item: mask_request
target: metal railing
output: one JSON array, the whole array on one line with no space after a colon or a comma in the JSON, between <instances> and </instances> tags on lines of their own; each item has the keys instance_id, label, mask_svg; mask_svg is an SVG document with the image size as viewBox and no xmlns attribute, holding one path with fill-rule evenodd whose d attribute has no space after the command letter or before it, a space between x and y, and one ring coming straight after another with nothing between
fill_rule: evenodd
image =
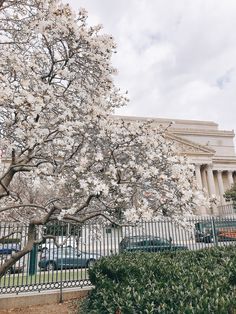
<instances>
[{"instance_id":1,"label":"metal railing","mask_svg":"<svg viewBox=\"0 0 236 314\"><path fill-rule=\"evenodd\" d=\"M230 203L229 204L225 204L225 205L218 206L218 215L221 216L232 215L236 215L236 206L234 204Z\"/></svg>"},{"instance_id":2,"label":"metal railing","mask_svg":"<svg viewBox=\"0 0 236 314\"><path fill-rule=\"evenodd\" d=\"M136 251L159 252L172 250L176 251L183 250L195 250L217 246L223 246L236 243L236 216L226 217L203 217L195 216L187 219L188 223L188 229L168 219L160 219L148 222L140 222L136 224L122 227L117 227L113 225L100 225L97 223L88 222L82 226L73 224L52 223L38 230L38 238L42 237L53 236L53 239L47 239L42 243L34 246L31 252L22 257L0 280L0 293L4 294L67 288L72 287L83 287L91 285L88 275L88 268L97 260L103 256L119 254L124 251ZM0 223L0 265L13 254L23 248L27 242L27 234L28 230L27 226L23 226L10 223Z\"/></svg>"}]
</instances>

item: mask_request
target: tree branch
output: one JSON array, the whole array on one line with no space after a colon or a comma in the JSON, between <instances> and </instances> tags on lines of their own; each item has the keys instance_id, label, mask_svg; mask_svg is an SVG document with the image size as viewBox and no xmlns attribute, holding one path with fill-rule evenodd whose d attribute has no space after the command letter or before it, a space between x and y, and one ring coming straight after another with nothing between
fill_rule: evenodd
<instances>
[{"instance_id":1,"label":"tree branch","mask_svg":"<svg viewBox=\"0 0 236 314\"><path fill-rule=\"evenodd\" d=\"M75 212L75 214L81 212L84 208L88 207L88 204L89 206L91 199L92 201L92 198L96 197L96 198L99 196L95 195L90 195L87 199L84 204L79 207Z\"/></svg>"},{"instance_id":2,"label":"tree branch","mask_svg":"<svg viewBox=\"0 0 236 314\"><path fill-rule=\"evenodd\" d=\"M12 232L8 234L1 237L0 236L0 241L4 240L8 238L12 235L16 233L22 233L19 231L12 231Z\"/></svg>"},{"instance_id":3,"label":"tree branch","mask_svg":"<svg viewBox=\"0 0 236 314\"><path fill-rule=\"evenodd\" d=\"M45 225L49 220L53 214L56 210L61 210L60 208L54 205L46 215L44 218L40 219L35 219L31 220L31 223L35 225Z\"/></svg>"},{"instance_id":4,"label":"tree branch","mask_svg":"<svg viewBox=\"0 0 236 314\"><path fill-rule=\"evenodd\" d=\"M0 213L3 212L14 209L22 208L25 207L36 208L44 210L47 210L47 208L36 204L21 204L17 205L14 205L1 208L0 209Z\"/></svg>"},{"instance_id":5,"label":"tree branch","mask_svg":"<svg viewBox=\"0 0 236 314\"><path fill-rule=\"evenodd\" d=\"M121 227L124 226L130 226L130 224L122 224L114 220L109 216L106 214L102 212L92 212L94 213L90 213L86 216L83 217L85 218L79 218L72 215L66 214L63 219L68 220L76 221L76 222L81 224L93 218L100 217L102 217L114 224Z\"/></svg>"}]
</instances>

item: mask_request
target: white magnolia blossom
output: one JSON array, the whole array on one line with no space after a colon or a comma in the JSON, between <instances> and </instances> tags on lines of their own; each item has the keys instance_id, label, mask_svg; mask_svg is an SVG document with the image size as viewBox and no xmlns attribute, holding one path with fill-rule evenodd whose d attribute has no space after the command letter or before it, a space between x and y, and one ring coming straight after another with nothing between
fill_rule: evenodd
<instances>
[{"instance_id":1,"label":"white magnolia blossom","mask_svg":"<svg viewBox=\"0 0 236 314\"><path fill-rule=\"evenodd\" d=\"M137 222L139 220L139 216L138 216L136 208L129 208L131 209L127 209L124 213L124 216L127 221L130 222Z\"/></svg>"},{"instance_id":2,"label":"white magnolia blossom","mask_svg":"<svg viewBox=\"0 0 236 314\"><path fill-rule=\"evenodd\" d=\"M205 198L196 190L193 168L184 157L177 156L173 143L166 139L164 130L157 128L151 120L144 123L136 121L128 122L112 116L116 108L126 105L127 100L113 83L113 76L117 72L111 65L111 58L116 46L112 37L101 32L101 26L91 27L87 25L87 13L83 9L77 14L72 11L70 7L56 0L5 0L0 2L1 37L0 54L0 146L5 167L1 168L0 179L0 211L1 219L10 219L33 226L42 225L52 220L74 221L78 223L101 216L105 219L121 223L124 218L133 223L140 219L149 220L154 217L169 216L175 219L193 212ZM31 241L27 250L33 245Z\"/></svg>"}]
</instances>

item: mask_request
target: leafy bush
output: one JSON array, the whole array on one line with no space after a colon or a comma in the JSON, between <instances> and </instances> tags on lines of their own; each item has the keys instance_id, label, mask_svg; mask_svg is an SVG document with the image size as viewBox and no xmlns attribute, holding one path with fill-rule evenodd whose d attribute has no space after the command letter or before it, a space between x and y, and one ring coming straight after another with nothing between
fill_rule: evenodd
<instances>
[{"instance_id":1,"label":"leafy bush","mask_svg":"<svg viewBox=\"0 0 236 314\"><path fill-rule=\"evenodd\" d=\"M233 203L234 208L236 208L236 185L235 183L232 187L231 185L231 188L225 192L224 197L227 202L228 202L232 201Z\"/></svg>"},{"instance_id":2,"label":"leafy bush","mask_svg":"<svg viewBox=\"0 0 236 314\"><path fill-rule=\"evenodd\" d=\"M87 313L93 314L120 313L124 314L149 313L179 313L194 314L219 313L221 314L232 313L236 306L236 247L226 247L224 248L215 248L197 251L171 252L161 254L147 253L126 253L115 256L103 258L99 261L89 270L90 280L95 287L92 291L86 303Z\"/></svg>"}]
</instances>

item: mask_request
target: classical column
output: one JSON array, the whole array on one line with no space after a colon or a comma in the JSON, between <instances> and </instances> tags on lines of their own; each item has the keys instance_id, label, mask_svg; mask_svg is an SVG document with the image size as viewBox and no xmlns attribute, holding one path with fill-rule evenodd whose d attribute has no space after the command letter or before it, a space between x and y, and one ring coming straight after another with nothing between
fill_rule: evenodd
<instances>
[{"instance_id":1,"label":"classical column","mask_svg":"<svg viewBox=\"0 0 236 314\"><path fill-rule=\"evenodd\" d=\"M222 172L223 171L219 170L217 172L217 177L219 189L219 191L221 203L222 205L224 202L224 196L223 198L224 192L224 188L222 176Z\"/></svg>"},{"instance_id":2,"label":"classical column","mask_svg":"<svg viewBox=\"0 0 236 314\"><path fill-rule=\"evenodd\" d=\"M207 193L208 194L209 194L208 191L208 185L207 181L206 172L205 168L204 168L201 173L202 175L202 179L203 189L205 189Z\"/></svg>"},{"instance_id":3,"label":"classical column","mask_svg":"<svg viewBox=\"0 0 236 314\"><path fill-rule=\"evenodd\" d=\"M199 164L195 164L195 170L197 185L200 190L202 190L203 186L202 185L201 170L200 167L202 166Z\"/></svg>"},{"instance_id":4,"label":"classical column","mask_svg":"<svg viewBox=\"0 0 236 314\"><path fill-rule=\"evenodd\" d=\"M213 174L212 165L207 165L207 169L206 167L207 173L207 179L209 188L209 192L210 196L215 195L216 195L215 184Z\"/></svg>"},{"instance_id":5,"label":"classical column","mask_svg":"<svg viewBox=\"0 0 236 314\"><path fill-rule=\"evenodd\" d=\"M234 184L233 177L233 172L229 170L230 171L227 171L228 182L229 184L229 188Z\"/></svg>"}]
</instances>

